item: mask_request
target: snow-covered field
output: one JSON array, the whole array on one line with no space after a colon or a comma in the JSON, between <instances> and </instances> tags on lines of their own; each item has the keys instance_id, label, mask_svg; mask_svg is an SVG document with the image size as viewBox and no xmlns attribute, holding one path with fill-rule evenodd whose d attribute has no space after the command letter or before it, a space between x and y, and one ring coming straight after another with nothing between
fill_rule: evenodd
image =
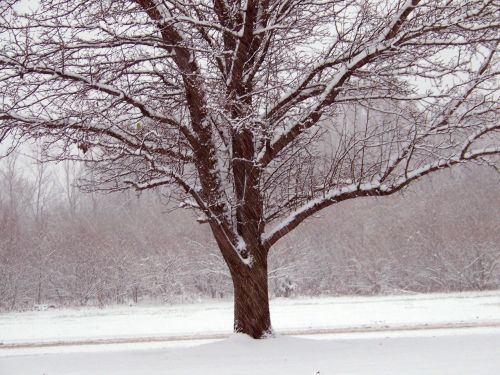
<instances>
[{"instance_id":1,"label":"snow-covered field","mask_svg":"<svg viewBox=\"0 0 500 375\"><path fill-rule=\"evenodd\" d=\"M295 333L315 331L324 332L356 331L455 326L500 325L500 291L493 292L370 297L355 297L284 299L271 300L271 312L274 329L279 333ZM0 314L0 341L3 345L63 341L91 341L117 339L142 341L149 338L160 340L168 338L182 338L195 336L211 338L230 334L232 329L232 302L211 302L195 304L167 306L118 306L101 309L97 308L67 309Z\"/></svg>"},{"instance_id":2,"label":"snow-covered field","mask_svg":"<svg viewBox=\"0 0 500 375\"><path fill-rule=\"evenodd\" d=\"M274 300L271 306L273 325L279 333L303 334L300 338L284 336L267 340L252 341L241 335L233 335L228 339L220 340L230 334L232 321L231 303L205 303L176 306L146 306L74 309L0 314L0 375L41 375L216 374L494 374L500 373L500 290L496 292L378 297L353 297Z\"/></svg>"}]
</instances>

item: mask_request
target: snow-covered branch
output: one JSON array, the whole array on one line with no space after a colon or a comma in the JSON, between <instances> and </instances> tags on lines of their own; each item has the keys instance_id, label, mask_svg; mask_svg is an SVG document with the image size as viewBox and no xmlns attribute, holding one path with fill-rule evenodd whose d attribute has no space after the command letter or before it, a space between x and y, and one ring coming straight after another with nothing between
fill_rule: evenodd
<instances>
[{"instance_id":1,"label":"snow-covered branch","mask_svg":"<svg viewBox=\"0 0 500 375\"><path fill-rule=\"evenodd\" d=\"M490 155L500 155L500 147L490 147L488 148L476 149L455 157L430 163L413 170L392 183L384 184L377 181L372 182L351 184L337 189L331 190L319 197L309 201L291 213L283 220L269 231L263 234L261 240L266 247L270 247L280 239L294 229L305 220L325 208L344 201L360 197L377 196L387 196L395 193L407 186L413 181L433 172L451 167L464 162Z\"/></svg>"}]
</instances>

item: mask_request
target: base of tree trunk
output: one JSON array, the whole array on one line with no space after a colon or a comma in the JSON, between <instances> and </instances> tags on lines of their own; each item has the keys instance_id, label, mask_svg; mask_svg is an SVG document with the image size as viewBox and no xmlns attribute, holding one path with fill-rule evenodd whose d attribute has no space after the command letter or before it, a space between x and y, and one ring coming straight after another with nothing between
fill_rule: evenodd
<instances>
[{"instance_id":1,"label":"base of tree trunk","mask_svg":"<svg viewBox=\"0 0 500 375\"><path fill-rule=\"evenodd\" d=\"M268 293L268 288L267 267L264 265L259 266L254 264L252 267L246 267L233 273L234 301L234 332L246 334L257 339L268 337L273 335L270 316Z\"/></svg>"}]
</instances>

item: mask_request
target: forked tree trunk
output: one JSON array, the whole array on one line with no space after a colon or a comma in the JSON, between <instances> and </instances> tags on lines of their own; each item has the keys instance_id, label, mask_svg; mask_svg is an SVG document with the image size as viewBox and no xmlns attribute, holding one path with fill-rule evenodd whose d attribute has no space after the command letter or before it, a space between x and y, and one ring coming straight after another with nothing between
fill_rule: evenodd
<instances>
[{"instance_id":1,"label":"forked tree trunk","mask_svg":"<svg viewBox=\"0 0 500 375\"><path fill-rule=\"evenodd\" d=\"M272 333L269 307L268 288L267 259L254 262L251 267L242 265L236 269L231 270L234 292L234 331L247 334L254 338L262 338Z\"/></svg>"}]
</instances>

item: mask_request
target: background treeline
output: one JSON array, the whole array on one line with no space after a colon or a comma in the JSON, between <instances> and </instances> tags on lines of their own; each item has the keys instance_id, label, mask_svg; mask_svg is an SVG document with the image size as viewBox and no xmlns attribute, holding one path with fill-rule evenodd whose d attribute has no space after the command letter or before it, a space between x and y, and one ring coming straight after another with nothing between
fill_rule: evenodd
<instances>
[{"instance_id":1,"label":"background treeline","mask_svg":"<svg viewBox=\"0 0 500 375\"><path fill-rule=\"evenodd\" d=\"M174 303L209 298L227 298L232 294L230 278L205 225L196 223L193 213L173 209L176 205L159 192L137 195L133 192L108 194L82 193L72 185L79 174L79 167L69 162L57 166L39 165L13 155L0 162L0 310L29 309L46 304L57 306L158 302ZM340 204L306 223L274 248L270 256L270 289L272 296L362 294L480 290L500 287L500 193L498 176L487 167L473 170L457 169L453 174L443 173L426 180L399 196L379 199L369 198Z\"/></svg>"}]
</instances>

